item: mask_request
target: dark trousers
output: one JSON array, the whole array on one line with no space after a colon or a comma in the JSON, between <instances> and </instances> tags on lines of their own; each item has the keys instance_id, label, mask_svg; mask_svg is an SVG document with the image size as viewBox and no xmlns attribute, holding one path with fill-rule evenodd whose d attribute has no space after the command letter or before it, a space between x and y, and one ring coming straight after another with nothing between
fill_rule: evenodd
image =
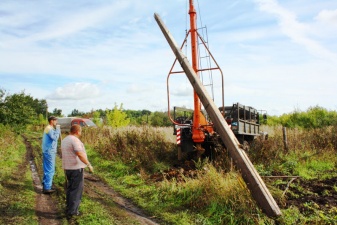
<instances>
[{"instance_id":1,"label":"dark trousers","mask_svg":"<svg viewBox=\"0 0 337 225\"><path fill-rule=\"evenodd\" d=\"M79 205L80 205L83 191L84 183L84 172L83 167L82 169L72 170L65 170L65 172L67 179L66 201L66 214L69 215L73 215L78 213Z\"/></svg>"}]
</instances>

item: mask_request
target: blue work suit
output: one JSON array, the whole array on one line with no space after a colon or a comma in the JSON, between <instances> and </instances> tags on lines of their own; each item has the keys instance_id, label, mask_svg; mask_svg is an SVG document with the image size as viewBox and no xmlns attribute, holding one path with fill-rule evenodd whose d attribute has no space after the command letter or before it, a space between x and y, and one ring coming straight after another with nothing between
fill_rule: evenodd
<instances>
[{"instance_id":1,"label":"blue work suit","mask_svg":"<svg viewBox=\"0 0 337 225\"><path fill-rule=\"evenodd\" d=\"M55 173L55 160L57 149L57 142L60 135L60 129L54 129L54 127L50 125L48 125L45 129L43 135L42 142L43 164L43 179L42 183L44 191L45 190L49 190L53 187L52 186L53 177Z\"/></svg>"}]
</instances>

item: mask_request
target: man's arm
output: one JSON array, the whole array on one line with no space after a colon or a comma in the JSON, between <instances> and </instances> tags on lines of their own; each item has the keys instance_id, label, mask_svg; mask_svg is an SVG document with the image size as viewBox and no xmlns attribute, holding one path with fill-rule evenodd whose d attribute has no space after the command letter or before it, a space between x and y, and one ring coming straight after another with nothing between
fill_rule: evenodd
<instances>
[{"instance_id":1,"label":"man's arm","mask_svg":"<svg viewBox=\"0 0 337 225\"><path fill-rule=\"evenodd\" d=\"M57 141L60 135L60 129L56 129L50 128L50 129L47 134L51 139L56 141L56 139Z\"/></svg>"},{"instance_id":2,"label":"man's arm","mask_svg":"<svg viewBox=\"0 0 337 225\"><path fill-rule=\"evenodd\" d=\"M77 151L76 154L82 162L88 166L89 170L92 174L93 171L93 168L87 158L87 156L85 152L81 151Z\"/></svg>"}]
</instances>

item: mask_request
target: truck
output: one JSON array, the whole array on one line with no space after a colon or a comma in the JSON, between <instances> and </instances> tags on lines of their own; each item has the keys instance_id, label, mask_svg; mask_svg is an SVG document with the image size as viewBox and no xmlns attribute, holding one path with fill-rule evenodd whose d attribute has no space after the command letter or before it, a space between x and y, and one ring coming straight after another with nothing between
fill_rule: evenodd
<instances>
[{"instance_id":1,"label":"truck","mask_svg":"<svg viewBox=\"0 0 337 225\"><path fill-rule=\"evenodd\" d=\"M268 134L266 132L260 131L260 114L258 110L250 106L246 106L239 103L235 103L231 106L219 107L220 112L224 115L227 123L238 140L242 145L244 150L249 150L249 146L255 138L260 137L264 140L268 138ZM267 120L267 115L263 113L262 118Z\"/></svg>"},{"instance_id":2,"label":"truck","mask_svg":"<svg viewBox=\"0 0 337 225\"><path fill-rule=\"evenodd\" d=\"M265 139L269 138L267 133L260 131L260 114L255 108L238 103L234 103L233 105L218 108L233 133L240 143L244 150L248 151L251 143L258 137ZM178 160L189 158L193 158L193 152L196 152L195 144L193 140L193 116L194 110L175 106L173 109L173 118L174 122L173 131L173 135L176 135L178 148ZM215 149L217 145L222 144L217 135L212 123L208 118L207 112L201 110L201 122L200 124L205 133L205 138L201 146L205 151L203 151L204 156L209 157L214 156L213 149ZM265 113L262 117L266 119Z\"/></svg>"},{"instance_id":3,"label":"truck","mask_svg":"<svg viewBox=\"0 0 337 225\"><path fill-rule=\"evenodd\" d=\"M78 124L79 125L82 127L97 127L95 123L89 119L84 118L70 117L61 117L56 119L58 119L58 124L63 132L69 132L70 129L72 125Z\"/></svg>"}]
</instances>

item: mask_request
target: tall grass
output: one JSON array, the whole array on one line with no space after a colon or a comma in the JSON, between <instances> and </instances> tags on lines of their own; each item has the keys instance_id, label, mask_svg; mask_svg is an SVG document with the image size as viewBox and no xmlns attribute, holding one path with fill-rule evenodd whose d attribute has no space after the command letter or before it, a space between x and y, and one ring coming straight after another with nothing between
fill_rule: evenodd
<instances>
[{"instance_id":1,"label":"tall grass","mask_svg":"<svg viewBox=\"0 0 337 225\"><path fill-rule=\"evenodd\" d=\"M190 222L189 224L255 224L256 222L269 221L264 216L250 196L250 193L240 175L236 172L224 173L226 174L220 173L211 164L206 164L204 168L198 172L197 178L185 178L185 182L169 181L167 180L159 184L159 197L162 201L161 207L170 210L174 209L184 211L188 208L191 213Z\"/></svg>"},{"instance_id":2,"label":"tall grass","mask_svg":"<svg viewBox=\"0 0 337 225\"><path fill-rule=\"evenodd\" d=\"M87 144L94 146L95 151L101 154L105 159L115 159L122 160L124 163L133 165L136 170L143 170L151 172L156 172L158 166L163 165L163 167L168 167L174 160L176 152L175 149L175 145L172 141L172 137L167 134L167 128L157 128L148 126L138 127L129 126L131 127L116 128L104 127L101 129L85 129L83 132L82 140ZM168 162L168 166L164 164Z\"/></svg>"},{"instance_id":3,"label":"tall grass","mask_svg":"<svg viewBox=\"0 0 337 225\"><path fill-rule=\"evenodd\" d=\"M266 167L272 167L276 165L285 165L288 171L282 171L288 174L294 173L294 167L302 163L308 166L311 164L315 164L314 160L322 163L325 162L331 162L327 169L333 168L336 157L330 157L331 155L335 155L337 151L337 139L336 134L337 130L337 126L331 126L331 127L311 129L307 130L295 128L286 130L287 134L287 138L288 148L285 148L283 136L282 127L269 128L268 132L272 134L267 141L262 141L257 139L250 148L249 156L255 164L262 164ZM281 168L274 168L275 170L279 170ZM296 175L299 175L298 170Z\"/></svg>"},{"instance_id":4,"label":"tall grass","mask_svg":"<svg viewBox=\"0 0 337 225\"><path fill-rule=\"evenodd\" d=\"M265 216L256 205L240 176L236 171L228 172L228 168L217 169L211 164L206 162L198 167L197 175L192 178L181 175L184 179L173 179L156 182L150 179L151 174L162 171L176 163L176 146L172 137L171 128L161 129L149 127L130 127L115 129L105 127L101 129L90 129L84 130L82 140L91 147L89 153L95 163L100 165L96 173L104 178L104 180L126 196L132 199L146 210L172 224L273 224L277 222ZM305 130L295 129L287 129L288 149L284 149L282 127L265 127L269 134L269 139L265 141L257 139L252 145L248 153L249 156L261 175L280 175L299 176L303 179L325 178L333 175L337 164L337 157L330 157L336 155L336 127ZM284 207L286 199L282 195L286 183L280 179L274 182L266 181L272 194L280 205ZM292 224L292 221L299 221L305 223L306 219L303 215L298 215L296 206L282 210L285 216L278 220L286 224Z\"/></svg>"},{"instance_id":5,"label":"tall grass","mask_svg":"<svg viewBox=\"0 0 337 225\"><path fill-rule=\"evenodd\" d=\"M198 164L199 171L191 178L182 176L184 180L166 180L159 182L154 182L150 178L151 174L165 170L177 162L177 151L171 128L156 128L144 126L145 127L128 127L116 129L107 128L97 129L87 129L83 131L82 141L93 147L88 149L89 155L95 164L98 163L97 174L119 191L136 202L146 210L172 224L254 224L258 222L270 220L264 216L256 205L240 175L235 172L223 173L206 161Z\"/></svg>"},{"instance_id":6,"label":"tall grass","mask_svg":"<svg viewBox=\"0 0 337 225\"><path fill-rule=\"evenodd\" d=\"M0 224L37 224L37 219L34 208L35 206L35 193L32 186L32 178L29 169L28 161L26 161L26 150L25 146L22 142L22 138L12 131L10 127L0 124L0 200L0 209L1 211Z\"/></svg>"}]
</instances>

